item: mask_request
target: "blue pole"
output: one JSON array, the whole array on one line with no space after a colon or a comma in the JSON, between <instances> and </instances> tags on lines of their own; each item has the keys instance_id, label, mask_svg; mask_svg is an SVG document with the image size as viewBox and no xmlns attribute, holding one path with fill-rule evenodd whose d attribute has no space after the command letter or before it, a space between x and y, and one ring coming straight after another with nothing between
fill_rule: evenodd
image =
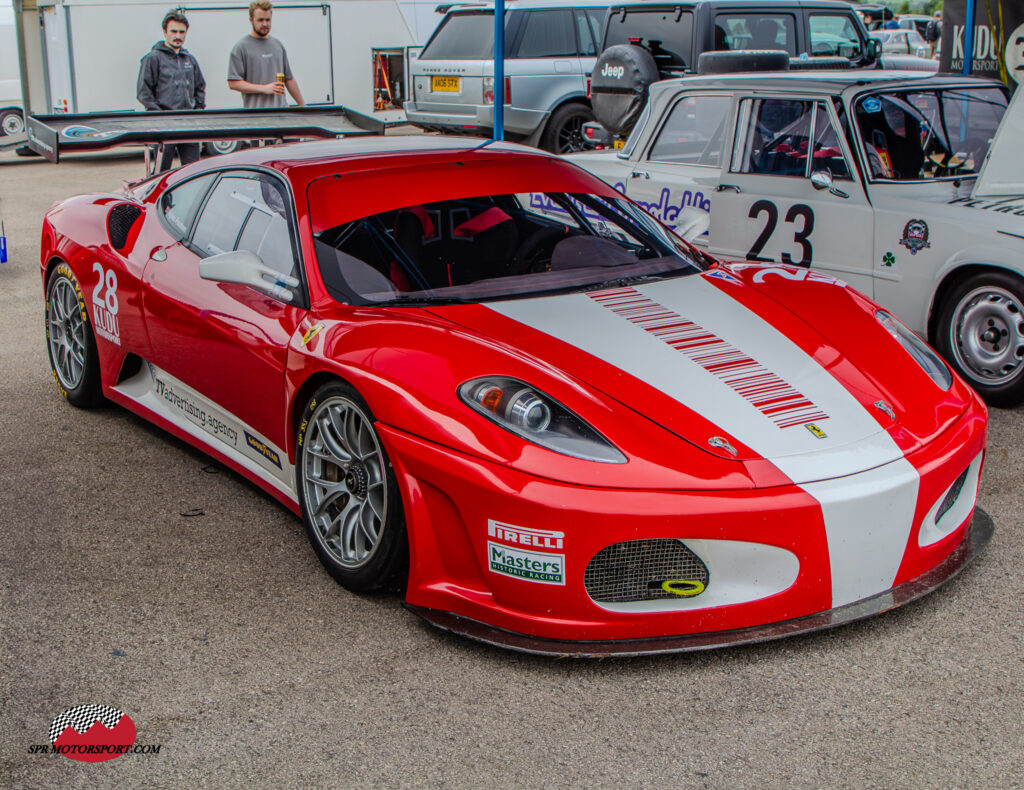
<instances>
[{"instance_id":1,"label":"blue pole","mask_svg":"<svg viewBox=\"0 0 1024 790\"><path fill-rule=\"evenodd\" d=\"M504 71L504 0L495 0L494 17L495 21L494 36L494 109L493 113L494 127L492 136L495 141L500 141L504 139L503 118L503 111L505 100Z\"/></svg>"},{"instance_id":2,"label":"blue pole","mask_svg":"<svg viewBox=\"0 0 1024 790\"><path fill-rule=\"evenodd\" d=\"M964 51L964 60L962 73L965 75L970 75L972 70L975 24L975 0L967 0L965 20Z\"/></svg>"}]
</instances>

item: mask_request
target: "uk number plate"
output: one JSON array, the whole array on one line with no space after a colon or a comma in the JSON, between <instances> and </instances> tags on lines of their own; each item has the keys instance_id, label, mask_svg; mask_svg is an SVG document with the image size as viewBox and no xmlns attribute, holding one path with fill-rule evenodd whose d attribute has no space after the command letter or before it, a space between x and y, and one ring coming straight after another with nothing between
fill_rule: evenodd
<instances>
[{"instance_id":1,"label":"uk number plate","mask_svg":"<svg viewBox=\"0 0 1024 790\"><path fill-rule=\"evenodd\" d=\"M460 78L447 76L434 76L432 79L432 91L437 92L458 92L460 89Z\"/></svg>"}]
</instances>

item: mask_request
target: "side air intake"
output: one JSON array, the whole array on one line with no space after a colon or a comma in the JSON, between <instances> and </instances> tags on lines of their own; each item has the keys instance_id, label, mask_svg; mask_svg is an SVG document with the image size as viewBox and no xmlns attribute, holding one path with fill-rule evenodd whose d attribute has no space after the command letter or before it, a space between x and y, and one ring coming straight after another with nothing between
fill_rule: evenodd
<instances>
[{"instance_id":1,"label":"side air intake","mask_svg":"<svg viewBox=\"0 0 1024 790\"><path fill-rule=\"evenodd\" d=\"M123 203L113 207L108 216L107 223L108 237L113 248L119 251L124 249L132 229L142 212L141 208L133 204Z\"/></svg>"}]
</instances>

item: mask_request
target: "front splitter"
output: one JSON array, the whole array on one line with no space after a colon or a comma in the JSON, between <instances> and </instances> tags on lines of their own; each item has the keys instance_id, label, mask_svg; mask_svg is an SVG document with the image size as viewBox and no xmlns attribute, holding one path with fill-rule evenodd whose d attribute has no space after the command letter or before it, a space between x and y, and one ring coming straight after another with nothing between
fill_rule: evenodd
<instances>
[{"instance_id":1,"label":"front splitter","mask_svg":"<svg viewBox=\"0 0 1024 790\"><path fill-rule=\"evenodd\" d=\"M517 651L545 656L586 658L629 657L714 649L768 641L780 638L830 629L895 609L930 593L952 578L975 559L989 542L994 534L994 523L988 514L976 507L964 540L942 563L918 577L877 595L823 612L791 620L732 630L653 638L604 641L568 641L539 638L502 629L453 613L406 604L407 608L437 627L484 643Z\"/></svg>"}]
</instances>

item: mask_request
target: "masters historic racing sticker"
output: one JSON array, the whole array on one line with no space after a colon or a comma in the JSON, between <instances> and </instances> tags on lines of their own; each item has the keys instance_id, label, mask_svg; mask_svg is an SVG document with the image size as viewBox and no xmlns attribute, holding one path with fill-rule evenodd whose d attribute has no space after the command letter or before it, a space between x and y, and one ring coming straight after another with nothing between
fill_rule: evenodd
<instances>
[{"instance_id":1,"label":"masters historic racing sticker","mask_svg":"<svg viewBox=\"0 0 1024 790\"><path fill-rule=\"evenodd\" d=\"M549 553L550 549L562 549L564 545L564 533L559 531L532 529L510 525L491 519L488 523L488 537L496 539L487 541L488 568L492 572L535 583L565 585L565 555L560 553Z\"/></svg>"},{"instance_id":2,"label":"masters historic racing sticker","mask_svg":"<svg viewBox=\"0 0 1024 790\"><path fill-rule=\"evenodd\" d=\"M927 223L923 220L917 219L912 219L905 226L902 237L899 242L900 245L905 246L913 256L922 249L930 247L929 238L929 231Z\"/></svg>"}]
</instances>

